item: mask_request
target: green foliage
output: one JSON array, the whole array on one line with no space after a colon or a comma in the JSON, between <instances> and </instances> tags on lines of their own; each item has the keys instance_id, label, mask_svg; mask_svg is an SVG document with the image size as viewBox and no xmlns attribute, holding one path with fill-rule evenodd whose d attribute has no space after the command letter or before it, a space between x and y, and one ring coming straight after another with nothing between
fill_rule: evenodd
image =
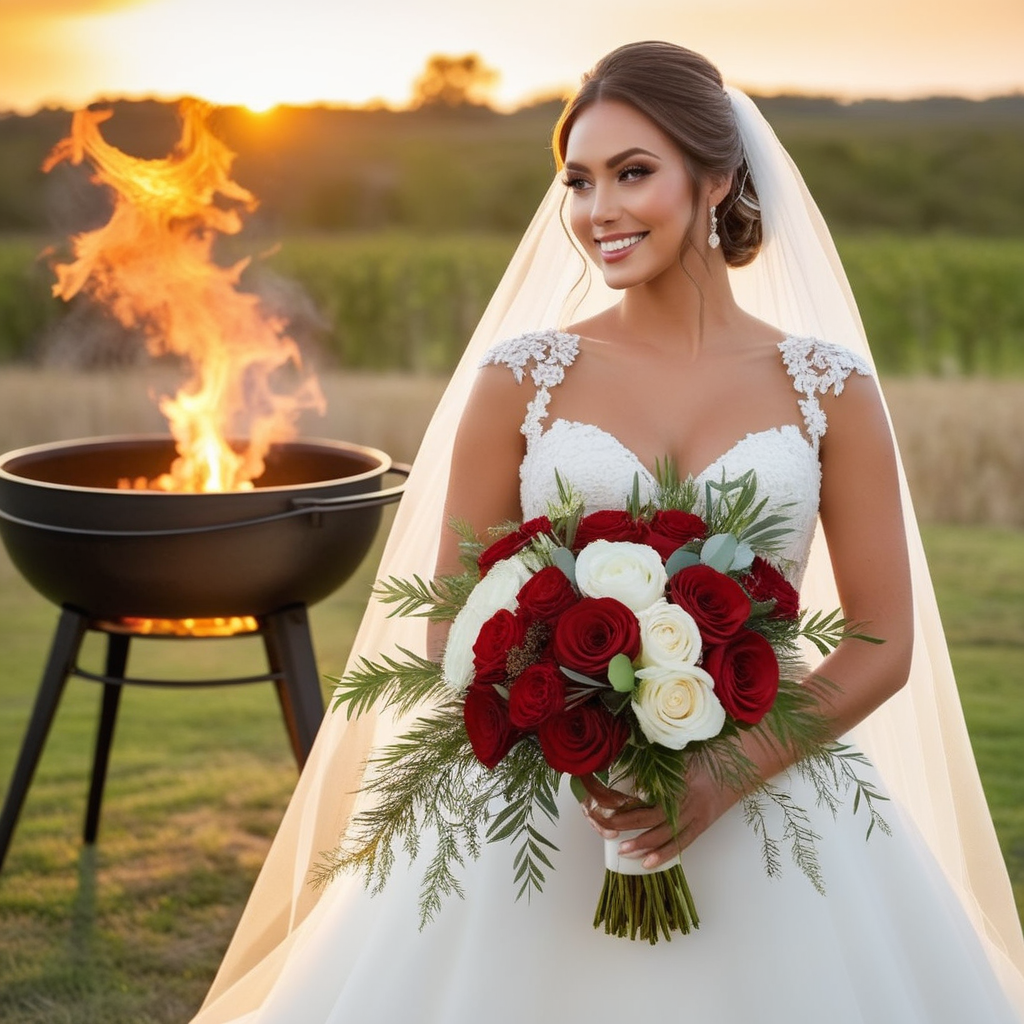
<instances>
[{"instance_id":1,"label":"green foliage","mask_svg":"<svg viewBox=\"0 0 1024 1024\"><path fill-rule=\"evenodd\" d=\"M880 371L892 375L1024 375L1024 242L943 235L927 238L878 235L864 238L840 237L838 245L850 282L856 296Z\"/></svg>"},{"instance_id":2,"label":"green foliage","mask_svg":"<svg viewBox=\"0 0 1024 1024\"><path fill-rule=\"evenodd\" d=\"M271 308L290 318L296 336L316 362L356 369L447 373L455 366L514 250L516 237L503 235L426 235L390 234L287 237L272 256L255 262L243 277L243 286L262 294ZM888 375L929 374L1024 375L1024 241L943 236L920 238L877 235L838 238L838 243L881 373ZM46 332L69 311L49 294L53 276L39 257L44 240L0 238L0 361L41 359Z\"/></svg>"},{"instance_id":3,"label":"green foliage","mask_svg":"<svg viewBox=\"0 0 1024 1024\"><path fill-rule=\"evenodd\" d=\"M0 239L0 362L32 359L39 340L49 327L64 314L64 304L52 296L53 277L41 256L42 245L37 239L8 237Z\"/></svg>"},{"instance_id":4,"label":"green foliage","mask_svg":"<svg viewBox=\"0 0 1024 1024\"><path fill-rule=\"evenodd\" d=\"M382 706L394 707L399 714L407 713L419 704L444 694L439 665L403 648L397 648L408 660L400 662L385 654L377 664L361 657L345 679L345 685L335 693L334 710L344 709L348 718L362 714L378 703ZM330 677L332 682L341 683L337 677Z\"/></svg>"},{"instance_id":5,"label":"green foliage","mask_svg":"<svg viewBox=\"0 0 1024 1024\"><path fill-rule=\"evenodd\" d=\"M435 830L439 840L429 856L420 891L421 925L434 918L446 897L463 895L456 871L469 858L477 858L484 834L488 842L509 841L518 846L515 858L517 898L541 890L545 867L552 867L547 851L558 849L534 827L538 817L554 822L559 817L554 798L559 777L547 766L534 743L521 742L491 771L484 770L466 740L461 700L448 702L414 721L406 733L371 757L367 794L378 799L358 814L339 848L323 858L317 869L316 884L324 885L342 871L361 871L369 888L376 893L385 885L399 848L413 859L419 854L421 836ZM508 807L491 820L487 806L498 798Z\"/></svg>"},{"instance_id":6,"label":"green foliage","mask_svg":"<svg viewBox=\"0 0 1024 1024\"><path fill-rule=\"evenodd\" d=\"M456 576L439 576L425 582L416 574L409 580L390 577L375 584L374 593L382 603L397 605L390 615L427 617L433 621L452 621L480 577L475 569Z\"/></svg>"},{"instance_id":7,"label":"green foliage","mask_svg":"<svg viewBox=\"0 0 1024 1024\"><path fill-rule=\"evenodd\" d=\"M457 362L514 250L515 239L501 236L452 236L369 235L296 239L285 244L265 265L274 273L299 282L320 315L324 329L317 339L326 360L351 368L441 373L450 371ZM262 268L256 267L251 276L252 286L258 291Z\"/></svg>"}]
</instances>

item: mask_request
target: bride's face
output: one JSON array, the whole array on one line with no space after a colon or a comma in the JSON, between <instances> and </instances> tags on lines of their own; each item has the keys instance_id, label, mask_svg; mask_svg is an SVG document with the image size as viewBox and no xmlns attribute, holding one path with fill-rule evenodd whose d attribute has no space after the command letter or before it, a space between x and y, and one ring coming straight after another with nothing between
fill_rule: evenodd
<instances>
[{"instance_id":1,"label":"bride's face","mask_svg":"<svg viewBox=\"0 0 1024 1024\"><path fill-rule=\"evenodd\" d=\"M649 282L668 271L678 272L681 248L694 216L695 187L680 149L658 126L630 105L617 100L601 100L581 111L572 127L566 143L564 178L571 192L570 219L572 230L588 254L601 269L609 287L621 289Z\"/></svg>"}]
</instances>

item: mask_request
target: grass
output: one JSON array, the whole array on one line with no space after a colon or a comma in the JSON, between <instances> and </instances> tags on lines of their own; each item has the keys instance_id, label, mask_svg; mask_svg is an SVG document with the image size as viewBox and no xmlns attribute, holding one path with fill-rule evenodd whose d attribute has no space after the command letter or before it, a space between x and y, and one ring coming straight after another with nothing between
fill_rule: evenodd
<instances>
[{"instance_id":1,"label":"grass","mask_svg":"<svg viewBox=\"0 0 1024 1024\"><path fill-rule=\"evenodd\" d=\"M88 1024L181 1023L199 1006L282 813L296 776L274 696L268 686L229 689L127 692L115 742L98 846L88 849L79 843L98 694L95 687L70 681L0 879L0 1018L9 1024ZM1019 771L1024 715L1019 689L1024 670L1024 532L944 526L927 528L926 540L978 762L1014 885L1018 908L1024 914L1024 782ZM57 611L27 588L5 558L0 561L0 629L5 697L0 713L0 778L9 778ZM134 673L247 671L261 661L249 640L139 643ZM373 558L345 588L313 610L313 628L322 672L339 670L371 581ZM94 643L84 660L94 662L102 653Z\"/></svg>"}]
</instances>

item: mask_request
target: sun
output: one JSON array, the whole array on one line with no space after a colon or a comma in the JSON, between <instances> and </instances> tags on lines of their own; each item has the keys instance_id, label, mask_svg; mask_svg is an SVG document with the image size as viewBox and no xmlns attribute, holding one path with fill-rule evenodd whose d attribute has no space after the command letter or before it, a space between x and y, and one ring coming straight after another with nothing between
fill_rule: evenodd
<instances>
[{"instance_id":1,"label":"sun","mask_svg":"<svg viewBox=\"0 0 1024 1024\"><path fill-rule=\"evenodd\" d=\"M103 56L110 80L119 83L115 91L130 95L146 94L166 98L190 94L218 105L242 106L255 113L265 113L282 104L299 105L328 101L351 90L354 104L372 96L390 93L407 95L412 72L395 65L395 82L384 90L378 77L365 75L364 53L339 64L337 45L339 33L322 15L321 0L290 0L297 8L318 11L318 18L307 18L301 31L283 31L280 16L271 5L223 3L216 0L140 0L137 6L75 20L75 34L81 50ZM379 60L372 62L374 72L381 71Z\"/></svg>"}]
</instances>

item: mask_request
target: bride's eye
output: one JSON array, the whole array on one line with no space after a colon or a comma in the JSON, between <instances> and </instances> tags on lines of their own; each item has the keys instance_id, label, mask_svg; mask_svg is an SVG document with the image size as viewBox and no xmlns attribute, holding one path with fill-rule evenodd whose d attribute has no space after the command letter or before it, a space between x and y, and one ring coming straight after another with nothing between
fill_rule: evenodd
<instances>
[{"instance_id":1,"label":"bride's eye","mask_svg":"<svg viewBox=\"0 0 1024 1024\"><path fill-rule=\"evenodd\" d=\"M577 175L568 174L561 180L568 190L578 192L583 191L589 184L588 180Z\"/></svg>"},{"instance_id":2,"label":"bride's eye","mask_svg":"<svg viewBox=\"0 0 1024 1024\"><path fill-rule=\"evenodd\" d=\"M627 181L632 181L639 180L651 174L653 169L640 164L631 164L621 169L619 173L620 180Z\"/></svg>"}]
</instances>

